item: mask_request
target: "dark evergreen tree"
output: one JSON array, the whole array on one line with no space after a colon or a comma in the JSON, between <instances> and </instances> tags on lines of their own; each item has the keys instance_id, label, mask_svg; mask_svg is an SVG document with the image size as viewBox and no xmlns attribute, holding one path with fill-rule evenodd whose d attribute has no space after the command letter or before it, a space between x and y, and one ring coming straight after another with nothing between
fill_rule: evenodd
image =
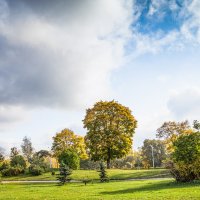
<instances>
[{"instance_id":1,"label":"dark evergreen tree","mask_svg":"<svg viewBox=\"0 0 200 200\"><path fill-rule=\"evenodd\" d=\"M60 170L59 177L58 175L57 179L60 183L60 184L64 185L65 183L70 181L71 180L70 175L72 174L72 170L64 163L62 162L60 165L59 172Z\"/></svg>"},{"instance_id":2,"label":"dark evergreen tree","mask_svg":"<svg viewBox=\"0 0 200 200\"><path fill-rule=\"evenodd\" d=\"M106 168L103 162L100 163L100 168L99 173L100 171L99 175L101 183L102 182L109 182L109 180L106 170Z\"/></svg>"}]
</instances>

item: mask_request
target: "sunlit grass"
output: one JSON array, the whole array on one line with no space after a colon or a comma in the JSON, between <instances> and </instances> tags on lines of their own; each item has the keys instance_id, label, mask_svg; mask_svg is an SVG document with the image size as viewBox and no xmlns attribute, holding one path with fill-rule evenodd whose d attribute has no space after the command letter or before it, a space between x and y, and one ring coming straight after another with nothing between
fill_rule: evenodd
<instances>
[{"instance_id":1,"label":"sunlit grass","mask_svg":"<svg viewBox=\"0 0 200 200\"><path fill-rule=\"evenodd\" d=\"M90 200L94 199L103 200L116 199L114 200L131 199L144 200L149 199L154 200L186 200L190 199L192 200L196 200L200 199L200 185L198 182L194 183L177 183L171 180L140 180L136 181L118 181L106 183L91 183L85 186L83 183L70 183L63 186L59 186L56 184L0 184L0 199L4 199L9 200L18 199L23 200L32 199L37 200L41 199L45 200L60 199L67 199L71 200L80 199Z\"/></svg>"}]
</instances>

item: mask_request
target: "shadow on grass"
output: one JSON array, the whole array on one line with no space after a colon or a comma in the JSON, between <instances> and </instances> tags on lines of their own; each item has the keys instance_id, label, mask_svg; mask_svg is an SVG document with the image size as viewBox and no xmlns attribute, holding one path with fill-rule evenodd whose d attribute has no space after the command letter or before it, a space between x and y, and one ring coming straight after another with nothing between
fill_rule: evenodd
<instances>
[{"instance_id":1,"label":"shadow on grass","mask_svg":"<svg viewBox=\"0 0 200 200\"><path fill-rule=\"evenodd\" d=\"M186 183L168 182L161 182L157 183L149 183L146 185L139 187L125 189L113 191L109 191L101 192L101 194L108 195L112 195L123 194L139 192L144 192L155 191L169 189L180 189L192 187L196 186L200 186L200 182L192 183Z\"/></svg>"}]
</instances>

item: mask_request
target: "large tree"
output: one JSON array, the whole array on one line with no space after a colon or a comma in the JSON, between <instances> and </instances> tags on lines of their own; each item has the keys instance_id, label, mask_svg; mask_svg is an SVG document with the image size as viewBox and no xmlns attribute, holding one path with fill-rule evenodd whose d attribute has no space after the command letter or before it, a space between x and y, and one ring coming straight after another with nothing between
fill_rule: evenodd
<instances>
[{"instance_id":1,"label":"large tree","mask_svg":"<svg viewBox=\"0 0 200 200\"><path fill-rule=\"evenodd\" d=\"M86 110L86 115L83 121L84 126L87 130L87 135L85 136L85 140L91 159L95 161L103 160L107 162L107 168L110 168L110 161L116 158L120 158L128 154L132 146L132 141L137 122L133 115L131 114L131 110L127 107L124 106L113 100L114 101L102 101L98 102L91 108Z\"/></svg>"},{"instance_id":2,"label":"large tree","mask_svg":"<svg viewBox=\"0 0 200 200\"><path fill-rule=\"evenodd\" d=\"M75 133L69 129L65 129L58 133L57 133L55 137L53 137L52 151L54 152L54 155L58 157L61 153L67 149L70 149L76 152L80 158L85 159L83 158L87 158L87 156L85 148L84 138L81 136L75 135Z\"/></svg>"}]
</instances>

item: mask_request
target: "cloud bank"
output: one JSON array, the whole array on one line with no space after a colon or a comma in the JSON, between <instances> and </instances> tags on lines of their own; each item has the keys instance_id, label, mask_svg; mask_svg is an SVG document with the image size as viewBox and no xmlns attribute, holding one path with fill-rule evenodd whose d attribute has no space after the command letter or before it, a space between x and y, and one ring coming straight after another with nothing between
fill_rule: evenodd
<instances>
[{"instance_id":1,"label":"cloud bank","mask_svg":"<svg viewBox=\"0 0 200 200\"><path fill-rule=\"evenodd\" d=\"M109 96L109 75L112 70L120 66L123 60L124 46L130 35L130 31L129 26L131 22L131 1L102 0L92 1L66 1L62 0L56 1L38 1L24 0L16 1L2 0L0 4L0 101L0 105L42 106L53 107L51 106L72 107L84 105L92 102L100 98Z\"/></svg>"}]
</instances>

